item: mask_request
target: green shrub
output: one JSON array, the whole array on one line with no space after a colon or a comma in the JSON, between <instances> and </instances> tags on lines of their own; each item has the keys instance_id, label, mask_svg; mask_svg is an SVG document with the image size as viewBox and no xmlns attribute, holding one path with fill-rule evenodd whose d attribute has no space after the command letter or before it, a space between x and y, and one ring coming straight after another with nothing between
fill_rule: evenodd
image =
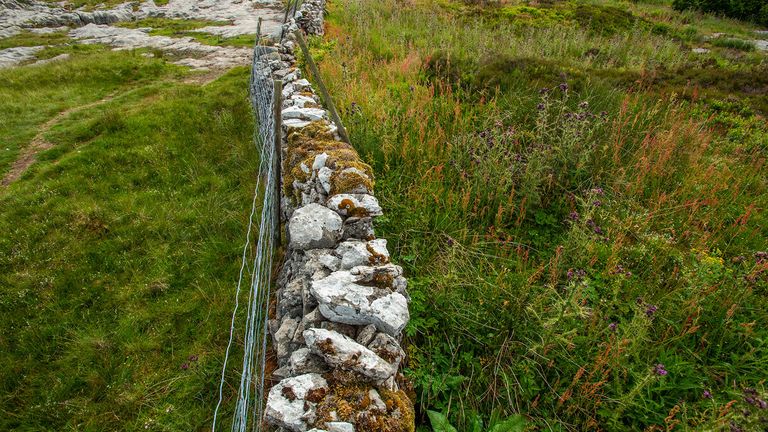
<instances>
[{"instance_id":1,"label":"green shrub","mask_svg":"<svg viewBox=\"0 0 768 432\"><path fill-rule=\"evenodd\" d=\"M673 0L672 5L676 10L695 9L704 12L720 14L730 17L744 20L753 21L759 24L768 25L768 4L762 0Z\"/></svg>"}]
</instances>

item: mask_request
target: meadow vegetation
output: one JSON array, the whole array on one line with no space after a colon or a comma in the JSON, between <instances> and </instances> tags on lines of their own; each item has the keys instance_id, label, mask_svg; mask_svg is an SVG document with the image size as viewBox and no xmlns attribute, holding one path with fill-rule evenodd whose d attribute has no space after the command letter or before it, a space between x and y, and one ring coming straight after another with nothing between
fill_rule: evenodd
<instances>
[{"instance_id":1,"label":"meadow vegetation","mask_svg":"<svg viewBox=\"0 0 768 432\"><path fill-rule=\"evenodd\" d=\"M405 266L412 298L407 374L415 383L420 427L439 431L522 430L514 414L522 414L531 430L755 430L766 427L766 390L768 296L768 192L765 54L738 46L712 43L706 36L725 29L736 38L751 34L752 25L691 12L678 13L666 2L550 1L537 4L411 0L334 1L330 5L326 38L312 40L312 48L354 144L377 175L376 188L386 216L378 219L378 235L389 240L394 259ZM694 46L712 50L704 55L690 52ZM507 429L498 427L506 417L515 419Z\"/></svg>"}]
</instances>

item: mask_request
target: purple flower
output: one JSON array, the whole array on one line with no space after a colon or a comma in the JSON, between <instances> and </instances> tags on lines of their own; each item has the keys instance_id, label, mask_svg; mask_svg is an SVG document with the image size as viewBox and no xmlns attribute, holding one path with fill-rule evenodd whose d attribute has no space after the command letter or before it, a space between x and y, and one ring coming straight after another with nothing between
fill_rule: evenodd
<instances>
[{"instance_id":1,"label":"purple flower","mask_svg":"<svg viewBox=\"0 0 768 432\"><path fill-rule=\"evenodd\" d=\"M571 269L570 268L567 272L567 276L568 280L570 280L572 279L574 275L574 271Z\"/></svg>"},{"instance_id":2,"label":"purple flower","mask_svg":"<svg viewBox=\"0 0 768 432\"><path fill-rule=\"evenodd\" d=\"M539 89L539 94L546 94L550 92L550 89L546 87Z\"/></svg>"},{"instance_id":3,"label":"purple flower","mask_svg":"<svg viewBox=\"0 0 768 432\"><path fill-rule=\"evenodd\" d=\"M612 332L616 332L617 330L618 324L615 322L611 322L608 327Z\"/></svg>"},{"instance_id":4,"label":"purple flower","mask_svg":"<svg viewBox=\"0 0 768 432\"><path fill-rule=\"evenodd\" d=\"M768 260L768 252L762 251L760 251L755 253L755 258L758 264Z\"/></svg>"},{"instance_id":5,"label":"purple flower","mask_svg":"<svg viewBox=\"0 0 768 432\"><path fill-rule=\"evenodd\" d=\"M710 391L708 390L704 390L702 396L703 398L708 399L712 399L713 397Z\"/></svg>"},{"instance_id":6,"label":"purple flower","mask_svg":"<svg viewBox=\"0 0 768 432\"><path fill-rule=\"evenodd\" d=\"M598 187L599 188L594 188L589 191L592 193L598 195L604 195L604 191L602 188Z\"/></svg>"},{"instance_id":7,"label":"purple flower","mask_svg":"<svg viewBox=\"0 0 768 432\"><path fill-rule=\"evenodd\" d=\"M566 92L568 89L569 88L567 83L563 82L558 86L559 88L562 92Z\"/></svg>"},{"instance_id":8,"label":"purple flower","mask_svg":"<svg viewBox=\"0 0 768 432\"><path fill-rule=\"evenodd\" d=\"M602 204L600 200L596 200L593 202L593 206L598 207L602 205L600 204Z\"/></svg>"},{"instance_id":9,"label":"purple flower","mask_svg":"<svg viewBox=\"0 0 768 432\"><path fill-rule=\"evenodd\" d=\"M540 103L537 105L537 109L540 111L542 111L546 108L545 107L544 103Z\"/></svg>"},{"instance_id":10,"label":"purple flower","mask_svg":"<svg viewBox=\"0 0 768 432\"><path fill-rule=\"evenodd\" d=\"M188 363L184 363L181 365L181 369L183 370L187 370L189 368L189 364Z\"/></svg>"},{"instance_id":11,"label":"purple flower","mask_svg":"<svg viewBox=\"0 0 768 432\"><path fill-rule=\"evenodd\" d=\"M642 305L644 303L644 299L643 301L642 297L637 297L636 300L636 304L638 305Z\"/></svg>"},{"instance_id":12,"label":"purple flower","mask_svg":"<svg viewBox=\"0 0 768 432\"><path fill-rule=\"evenodd\" d=\"M580 109L585 109L589 107L589 105L588 101L583 101L578 105Z\"/></svg>"},{"instance_id":13,"label":"purple flower","mask_svg":"<svg viewBox=\"0 0 768 432\"><path fill-rule=\"evenodd\" d=\"M664 376L668 374L668 372L663 364L660 363L655 365L654 370L655 373L660 376Z\"/></svg>"},{"instance_id":14,"label":"purple flower","mask_svg":"<svg viewBox=\"0 0 768 432\"><path fill-rule=\"evenodd\" d=\"M648 305L645 312L646 316L650 318L651 317L657 312L658 308L657 306L653 305Z\"/></svg>"},{"instance_id":15,"label":"purple flower","mask_svg":"<svg viewBox=\"0 0 768 432\"><path fill-rule=\"evenodd\" d=\"M763 410L768 409L768 402L765 402L767 401L761 399L757 399L756 404L757 407Z\"/></svg>"},{"instance_id":16,"label":"purple flower","mask_svg":"<svg viewBox=\"0 0 768 432\"><path fill-rule=\"evenodd\" d=\"M198 361L199 357L198 355L190 355L188 358L188 359L190 362L194 362Z\"/></svg>"},{"instance_id":17,"label":"purple flower","mask_svg":"<svg viewBox=\"0 0 768 432\"><path fill-rule=\"evenodd\" d=\"M569 218L573 221L578 221L579 219L579 214L576 212L574 211L569 214Z\"/></svg>"}]
</instances>

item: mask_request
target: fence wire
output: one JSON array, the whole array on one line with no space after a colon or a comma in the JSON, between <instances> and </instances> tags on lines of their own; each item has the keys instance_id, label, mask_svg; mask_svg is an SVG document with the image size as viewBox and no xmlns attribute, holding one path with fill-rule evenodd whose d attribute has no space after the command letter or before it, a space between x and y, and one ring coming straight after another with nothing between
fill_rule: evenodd
<instances>
[{"instance_id":1,"label":"fence wire","mask_svg":"<svg viewBox=\"0 0 768 432\"><path fill-rule=\"evenodd\" d=\"M257 124L254 133L254 142L259 152L260 161L245 244L242 255L242 262L236 292L236 299L231 321L230 332L219 389L219 398L214 414L212 432L216 432L219 413L222 404L225 377L237 324L244 278L250 277L247 300L243 338L243 355L237 399L231 428L231 432L261 431L264 411L265 373L268 330L268 310L271 288L273 253L279 221L275 221L276 207L280 205L280 198L276 193L279 174L275 169L275 147L274 88L269 65L262 59L262 55L267 53L267 47L259 46L257 37L249 86L250 98ZM255 246L252 250L253 225L260 195L261 199L259 226L254 238ZM251 265L247 265L249 254L253 254Z\"/></svg>"}]
</instances>

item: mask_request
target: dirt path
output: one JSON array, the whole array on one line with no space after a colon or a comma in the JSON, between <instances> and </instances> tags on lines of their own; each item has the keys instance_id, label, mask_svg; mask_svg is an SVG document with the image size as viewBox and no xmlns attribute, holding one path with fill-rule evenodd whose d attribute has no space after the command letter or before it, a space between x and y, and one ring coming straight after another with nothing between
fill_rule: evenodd
<instances>
[{"instance_id":1,"label":"dirt path","mask_svg":"<svg viewBox=\"0 0 768 432\"><path fill-rule=\"evenodd\" d=\"M101 105L108 102L114 98L115 94L111 94L103 99L87 104L67 109L59 113L51 119L41 125L38 132L26 147L21 150L19 156L0 182L0 186L6 187L15 181L36 161L36 157L39 152L52 148L55 144L46 140L44 136L50 129L70 114L86 109Z\"/></svg>"}]
</instances>

